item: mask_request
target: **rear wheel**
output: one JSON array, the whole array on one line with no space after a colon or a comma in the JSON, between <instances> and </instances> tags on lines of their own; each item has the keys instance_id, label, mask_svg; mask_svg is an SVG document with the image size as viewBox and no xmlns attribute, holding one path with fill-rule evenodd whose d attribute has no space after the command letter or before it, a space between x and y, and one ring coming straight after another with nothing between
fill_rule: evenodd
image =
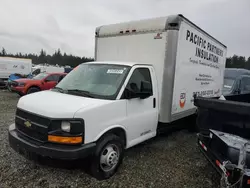
<instances>
[{"instance_id":1,"label":"rear wheel","mask_svg":"<svg viewBox=\"0 0 250 188\"><path fill-rule=\"evenodd\" d=\"M27 94L35 93L36 92L40 91L40 89L36 87L32 87L28 89Z\"/></svg>"},{"instance_id":2,"label":"rear wheel","mask_svg":"<svg viewBox=\"0 0 250 188\"><path fill-rule=\"evenodd\" d=\"M124 141L119 137L115 135L111 134L105 136L98 141L96 151L94 155L94 157L91 163L91 173L96 179L101 180L107 179L113 176L117 171L121 163L122 163L124 151Z\"/></svg>"}]
</instances>

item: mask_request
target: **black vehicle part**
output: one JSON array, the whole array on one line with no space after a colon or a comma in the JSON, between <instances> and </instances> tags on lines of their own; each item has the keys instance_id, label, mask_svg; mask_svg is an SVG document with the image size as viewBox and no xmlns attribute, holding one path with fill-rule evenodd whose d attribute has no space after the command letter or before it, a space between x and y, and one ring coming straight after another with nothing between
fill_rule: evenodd
<instances>
[{"instance_id":1,"label":"black vehicle part","mask_svg":"<svg viewBox=\"0 0 250 188\"><path fill-rule=\"evenodd\" d=\"M217 98L209 98L195 97L194 103L198 108L197 125L201 133L208 133L210 129L216 130L237 135L244 138L250 139L250 94L245 94L243 95L239 95L227 96L225 100L220 100Z\"/></svg>"},{"instance_id":2,"label":"black vehicle part","mask_svg":"<svg viewBox=\"0 0 250 188\"><path fill-rule=\"evenodd\" d=\"M238 136L213 130L210 130L209 134L204 135L199 132L197 141L200 148L202 152L208 160L215 168L221 175L221 187L225 187L229 188L234 187L239 187L250 188L250 176L249 172L250 160L250 149L249 144L248 146L249 141Z\"/></svg>"}]
</instances>

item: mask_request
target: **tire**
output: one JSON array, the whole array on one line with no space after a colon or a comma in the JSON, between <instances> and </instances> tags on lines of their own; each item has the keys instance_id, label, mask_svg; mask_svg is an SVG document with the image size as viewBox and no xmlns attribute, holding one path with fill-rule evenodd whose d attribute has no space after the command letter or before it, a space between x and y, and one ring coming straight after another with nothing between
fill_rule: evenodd
<instances>
[{"instance_id":1,"label":"tire","mask_svg":"<svg viewBox=\"0 0 250 188\"><path fill-rule=\"evenodd\" d=\"M8 91L12 92L10 84L8 82L7 87Z\"/></svg>"},{"instance_id":2,"label":"tire","mask_svg":"<svg viewBox=\"0 0 250 188\"><path fill-rule=\"evenodd\" d=\"M113 176L117 171L122 162L124 154L124 141L119 137L113 134L108 134L100 139L97 143L97 144L96 150L92 159L90 168L91 174L94 177L98 180L104 180L109 178ZM101 160L105 162L101 164ZM109 164L110 166L106 165ZM114 165L111 164L113 163Z\"/></svg>"},{"instance_id":3,"label":"tire","mask_svg":"<svg viewBox=\"0 0 250 188\"><path fill-rule=\"evenodd\" d=\"M40 89L36 87L32 87L28 89L27 94L35 93L36 92L40 91Z\"/></svg>"},{"instance_id":4,"label":"tire","mask_svg":"<svg viewBox=\"0 0 250 188\"><path fill-rule=\"evenodd\" d=\"M18 92L18 94L20 97L24 96L24 94L20 92Z\"/></svg>"},{"instance_id":5,"label":"tire","mask_svg":"<svg viewBox=\"0 0 250 188\"><path fill-rule=\"evenodd\" d=\"M195 114L196 115L192 115L189 117L188 118L186 122L186 123L188 126L188 131L192 133L196 133L199 132L199 129L197 125L197 115Z\"/></svg>"}]
</instances>

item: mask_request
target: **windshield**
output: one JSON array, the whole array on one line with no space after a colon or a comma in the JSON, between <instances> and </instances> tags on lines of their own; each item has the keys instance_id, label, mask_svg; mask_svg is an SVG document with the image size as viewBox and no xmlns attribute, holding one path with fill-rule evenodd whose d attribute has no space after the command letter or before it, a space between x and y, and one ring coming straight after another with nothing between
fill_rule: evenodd
<instances>
[{"instance_id":1,"label":"windshield","mask_svg":"<svg viewBox=\"0 0 250 188\"><path fill-rule=\"evenodd\" d=\"M32 75L37 75L41 73L41 69L39 67L38 69L34 69L32 72Z\"/></svg>"},{"instance_id":2,"label":"windshield","mask_svg":"<svg viewBox=\"0 0 250 188\"><path fill-rule=\"evenodd\" d=\"M34 80L41 80L45 78L48 74L46 73L42 73L38 74L38 75L33 77Z\"/></svg>"},{"instance_id":3,"label":"windshield","mask_svg":"<svg viewBox=\"0 0 250 188\"><path fill-rule=\"evenodd\" d=\"M115 99L124 81L129 70L128 66L117 65L97 64L82 64L69 73L56 87L69 92L69 94L74 94L69 91L78 92L84 96L91 97L106 99ZM82 92L80 91L84 91L86 95Z\"/></svg>"},{"instance_id":4,"label":"windshield","mask_svg":"<svg viewBox=\"0 0 250 188\"><path fill-rule=\"evenodd\" d=\"M230 78L224 78L223 92L224 90L226 92L231 91L232 88L234 84L235 80L236 79Z\"/></svg>"}]
</instances>

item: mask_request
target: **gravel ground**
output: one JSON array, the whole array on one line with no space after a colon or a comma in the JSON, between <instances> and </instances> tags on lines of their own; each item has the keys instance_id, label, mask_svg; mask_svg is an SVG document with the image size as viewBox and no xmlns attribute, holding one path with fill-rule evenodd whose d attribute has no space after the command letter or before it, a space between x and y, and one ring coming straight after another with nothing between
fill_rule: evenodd
<instances>
[{"instance_id":1,"label":"gravel ground","mask_svg":"<svg viewBox=\"0 0 250 188\"><path fill-rule=\"evenodd\" d=\"M124 161L117 174L109 180L103 181L97 181L86 173L84 167L85 161L70 162L60 161L44 160L39 163L27 160L15 152L9 147L8 142L7 130L9 124L13 123L14 119L14 114L17 102L19 97L17 95L4 90L0 90L0 188L7 188L12 187L16 188L27 187L59 188L84 187L153 187L184 188L217 188L219 183L219 179L218 175L215 171L208 163L197 148L195 140L196 140L195 134L189 132L184 130L165 135L159 136L147 142L134 147L126 151Z\"/></svg>"}]
</instances>

